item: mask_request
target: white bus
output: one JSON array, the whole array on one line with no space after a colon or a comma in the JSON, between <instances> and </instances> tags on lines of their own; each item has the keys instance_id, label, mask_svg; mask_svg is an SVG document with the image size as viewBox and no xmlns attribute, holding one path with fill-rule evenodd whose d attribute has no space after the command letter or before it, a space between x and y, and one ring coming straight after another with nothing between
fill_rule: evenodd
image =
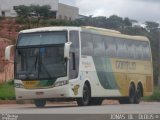
<instances>
[{"instance_id":1,"label":"white bus","mask_svg":"<svg viewBox=\"0 0 160 120\"><path fill-rule=\"evenodd\" d=\"M141 36L131 36L122 34L117 31L99 28L89 27L50 27L30 29L21 31L19 34L15 48L14 72L15 76L14 82L15 86L16 98L17 100L34 99L36 107L44 107L47 100L76 100L79 106L96 105L100 105L104 99L117 99L122 105L127 103L134 104L140 102L141 97L151 95L153 90L153 81L152 58L149 40L145 37ZM10 51L13 46L7 46L5 53L7 61L10 59Z\"/></svg>"}]
</instances>

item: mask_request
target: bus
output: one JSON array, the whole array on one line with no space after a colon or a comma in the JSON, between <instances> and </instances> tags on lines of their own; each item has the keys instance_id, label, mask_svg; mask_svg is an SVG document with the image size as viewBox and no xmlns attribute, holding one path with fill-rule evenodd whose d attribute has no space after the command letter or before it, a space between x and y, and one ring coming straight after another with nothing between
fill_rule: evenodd
<instances>
[{"instance_id":1,"label":"bus","mask_svg":"<svg viewBox=\"0 0 160 120\"><path fill-rule=\"evenodd\" d=\"M151 95L153 90L153 78L152 57L150 43L146 37L142 36L134 36L122 34L118 31L88 26L78 27L65 27L47 27L24 30L20 32L17 40L16 45L7 46L5 50L5 59L10 61L10 52L13 47L15 51L14 64L14 81L16 97L17 100L34 100L35 106L38 107L44 107L47 100L56 100L60 101L63 100L67 101L69 100L77 101L78 106L101 105L104 99L112 99L119 100L119 104L138 104L143 96Z\"/></svg>"}]
</instances>

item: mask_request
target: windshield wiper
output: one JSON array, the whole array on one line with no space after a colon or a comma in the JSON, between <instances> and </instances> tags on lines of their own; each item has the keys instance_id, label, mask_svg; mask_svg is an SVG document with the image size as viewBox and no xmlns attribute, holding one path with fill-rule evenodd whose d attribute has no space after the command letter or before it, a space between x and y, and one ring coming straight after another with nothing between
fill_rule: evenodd
<instances>
[{"instance_id":1,"label":"windshield wiper","mask_svg":"<svg viewBox=\"0 0 160 120\"><path fill-rule=\"evenodd\" d=\"M39 67L43 66L44 70L47 74L49 78L49 79L53 79L53 78L48 71L42 62L41 60L39 64L41 66ZM40 69L39 73L40 75L41 69L41 67Z\"/></svg>"},{"instance_id":2,"label":"windshield wiper","mask_svg":"<svg viewBox=\"0 0 160 120\"><path fill-rule=\"evenodd\" d=\"M36 66L37 66L38 58L39 55L37 53L36 58L34 66L35 65L35 72L37 67Z\"/></svg>"}]
</instances>

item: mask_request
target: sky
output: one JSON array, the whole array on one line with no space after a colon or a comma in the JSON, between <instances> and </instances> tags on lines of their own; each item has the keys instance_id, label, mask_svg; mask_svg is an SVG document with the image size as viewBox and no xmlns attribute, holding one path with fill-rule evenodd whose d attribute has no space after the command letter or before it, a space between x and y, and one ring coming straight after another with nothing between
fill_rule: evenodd
<instances>
[{"instance_id":1,"label":"sky","mask_svg":"<svg viewBox=\"0 0 160 120\"><path fill-rule=\"evenodd\" d=\"M160 24L160 0L59 0L59 2L74 6L78 7L80 12L80 14L88 16L90 15L97 16L104 16L108 17L112 15L117 15L124 18L124 17L128 17L131 19L132 19L136 20L140 22L151 21L159 22Z\"/></svg>"}]
</instances>

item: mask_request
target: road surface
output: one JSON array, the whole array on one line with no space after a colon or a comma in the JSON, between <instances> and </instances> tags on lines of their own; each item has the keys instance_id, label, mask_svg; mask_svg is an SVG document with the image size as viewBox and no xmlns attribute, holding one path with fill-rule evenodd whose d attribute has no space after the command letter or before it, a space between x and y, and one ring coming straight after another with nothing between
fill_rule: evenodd
<instances>
[{"instance_id":1,"label":"road surface","mask_svg":"<svg viewBox=\"0 0 160 120\"><path fill-rule=\"evenodd\" d=\"M45 108L37 108L32 104L24 104L20 105L12 104L4 105L0 105L0 113L5 113L22 114L106 114L121 113L130 114L128 113L137 114L152 113L157 114L159 113L160 115L160 103L158 102L142 102L139 104L122 104L124 105L118 104L104 104L100 106L93 106L79 107L74 103L67 103L61 104L63 103L57 104L53 104L49 103Z\"/></svg>"}]
</instances>

